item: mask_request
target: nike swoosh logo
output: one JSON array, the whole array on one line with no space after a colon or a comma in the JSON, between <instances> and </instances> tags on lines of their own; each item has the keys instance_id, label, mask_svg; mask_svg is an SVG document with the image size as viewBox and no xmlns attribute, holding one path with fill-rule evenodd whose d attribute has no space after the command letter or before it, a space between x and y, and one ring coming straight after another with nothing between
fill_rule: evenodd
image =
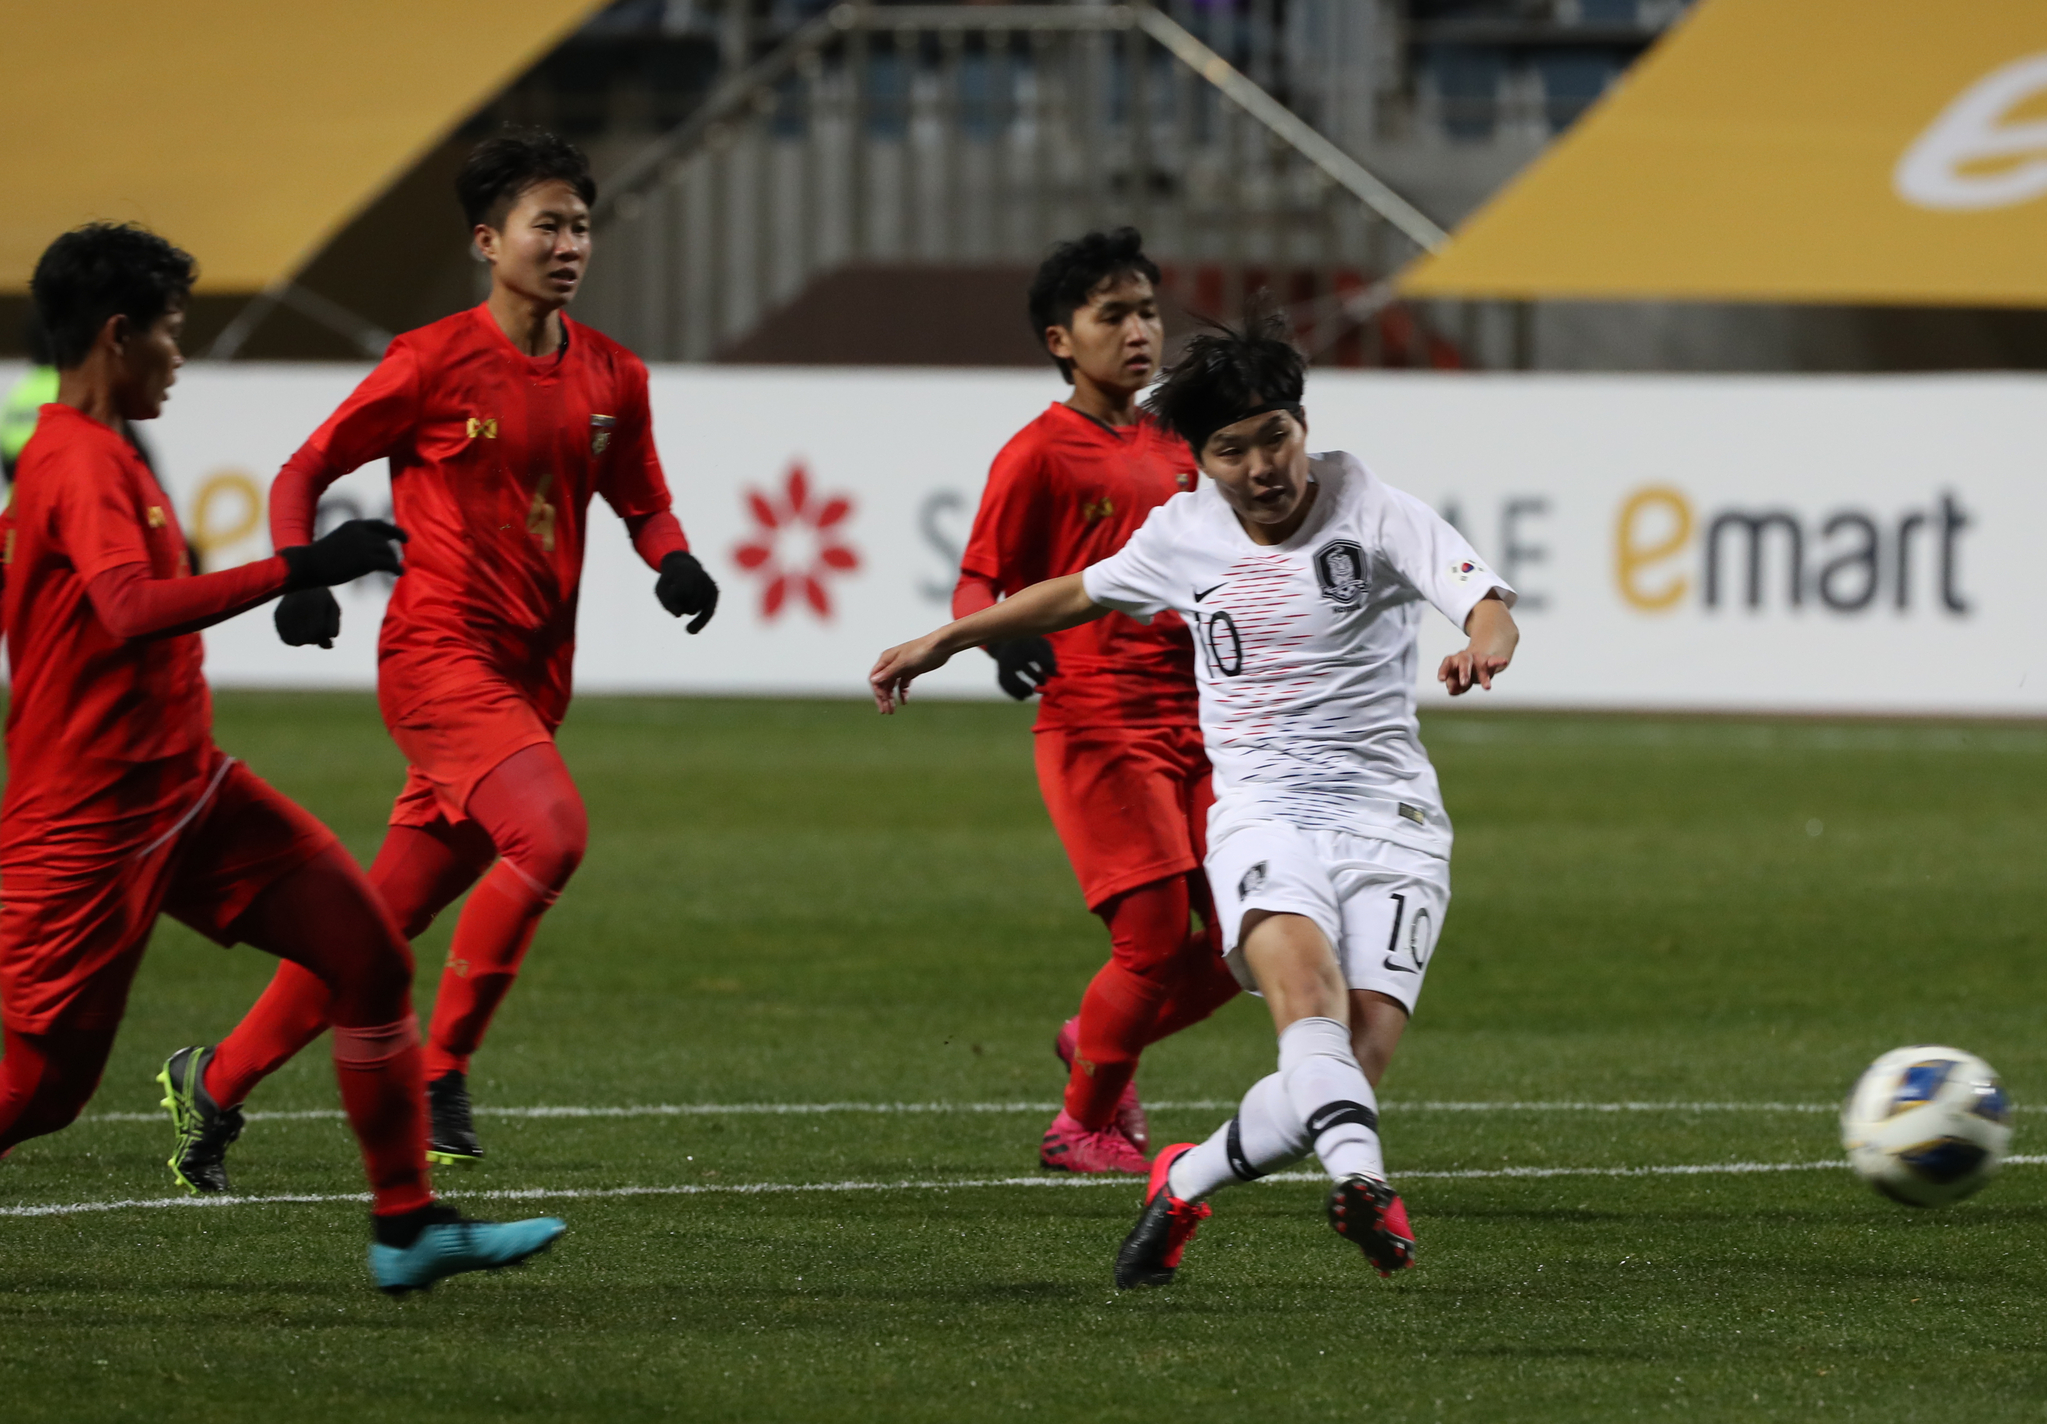
<instances>
[{"instance_id":1,"label":"nike swoosh logo","mask_svg":"<svg viewBox=\"0 0 2047 1424\"><path fill-rule=\"evenodd\" d=\"M1398 964L1389 956L1382 961L1383 967L1394 972L1417 973L1416 969Z\"/></svg>"},{"instance_id":2,"label":"nike swoosh logo","mask_svg":"<svg viewBox=\"0 0 2047 1424\"><path fill-rule=\"evenodd\" d=\"M1208 589L1194 592L1192 600L1198 603L1202 601L1209 595L1213 593L1225 585L1226 580L1213 586Z\"/></svg>"}]
</instances>

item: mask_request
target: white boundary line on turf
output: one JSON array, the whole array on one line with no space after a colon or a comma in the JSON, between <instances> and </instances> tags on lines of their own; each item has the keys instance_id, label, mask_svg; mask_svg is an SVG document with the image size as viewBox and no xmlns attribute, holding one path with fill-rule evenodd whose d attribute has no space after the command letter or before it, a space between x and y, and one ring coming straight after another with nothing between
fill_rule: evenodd
<instances>
[{"instance_id":1,"label":"white boundary line on turf","mask_svg":"<svg viewBox=\"0 0 2047 1424\"><path fill-rule=\"evenodd\" d=\"M994 1188L1032 1188L1139 1187L1137 1177L1061 1175L919 1181L770 1182L602 1188L538 1188L445 1193L449 1200L473 1202L523 1202L693 1196L960 1190ZM1614 1167L1519 1167L1417 1171L1397 1174L1398 1181L1581 1178L1630 1178L1751 1175L1847 1169L1845 1160L1830 1159L1798 1162L1742 1162ZM166 1197L0 1207L0 1218L29 1218L112 1212L129 1209L224 1208L238 1206L368 1203L368 1194L280 1194L259 1196ZM1277 1173L1259 1180L1267 1182L1326 1181L1323 1173L1299 1171ZM2017 1155L2005 1159L2005 1165L2044 1165L2047 1155Z\"/></svg>"},{"instance_id":2,"label":"white boundary line on turf","mask_svg":"<svg viewBox=\"0 0 2047 1424\"><path fill-rule=\"evenodd\" d=\"M880 1115L1054 1113L1062 1106L1056 1102L844 1102L808 1103L647 1104L611 1106L541 1105L508 1107L476 1106L475 1116L520 1119L584 1119L709 1116L870 1114ZM1833 1114L1839 1111L1838 1104L1770 1102L1646 1101L1600 1102L1578 1101L1417 1101L1381 1102L1381 1112L1526 1113L1554 1112L1619 1114L1664 1112ZM344 1114L333 1109L285 1111L253 1111L245 1114L247 1121L340 1120ZM1150 1111L1225 1111L1237 1108L1237 1099L1221 1100L1163 1100L1146 1104ZM87 1113L80 1122L161 1122L165 1115L161 1111ZM2047 1111L2023 1105L2019 1111Z\"/></svg>"}]
</instances>

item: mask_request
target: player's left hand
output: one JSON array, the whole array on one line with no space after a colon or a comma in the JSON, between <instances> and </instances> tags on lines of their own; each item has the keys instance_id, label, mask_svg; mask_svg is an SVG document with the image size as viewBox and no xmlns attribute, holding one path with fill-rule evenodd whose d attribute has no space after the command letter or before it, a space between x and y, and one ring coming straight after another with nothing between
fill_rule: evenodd
<instances>
[{"instance_id":1,"label":"player's left hand","mask_svg":"<svg viewBox=\"0 0 2047 1424\"><path fill-rule=\"evenodd\" d=\"M892 715L898 704L907 702L909 687L914 678L945 665L950 656L942 647L940 630L921 639L888 649L880 657L869 675L869 682L879 711L884 715Z\"/></svg>"},{"instance_id":2,"label":"player's left hand","mask_svg":"<svg viewBox=\"0 0 2047 1424\"><path fill-rule=\"evenodd\" d=\"M656 598L673 617L695 614L684 630L696 635L708 624L716 610L719 594L718 586L694 555L683 551L669 553L663 560L656 586Z\"/></svg>"},{"instance_id":3,"label":"player's left hand","mask_svg":"<svg viewBox=\"0 0 2047 1424\"><path fill-rule=\"evenodd\" d=\"M1466 627L1470 640L1466 648L1445 658L1439 668L1438 677L1452 697L1461 695L1476 685L1491 691L1493 678L1509 666L1518 643L1518 630L1504 600L1495 589L1478 603L1467 617Z\"/></svg>"},{"instance_id":4,"label":"player's left hand","mask_svg":"<svg viewBox=\"0 0 2047 1424\"><path fill-rule=\"evenodd\" d=\"M1043 637L1023 637L987 645L986 650L997 663L999 687L1015 700L1024 701L1040 691L1058 671L1056 656L1049 640Z\"/></svg>"},{"instance_id":5,"label":"player's left hand","mask_svg":"<svg viewBox=\"0 0 2047 1424\"><path fill-rule=\"evenodd\" d=\"M341 615L339 604L329 589L323 587L293 591L284 595L274 613L274 624L282 642L288 646L316 645L330 650L340 631Z\"/></svg>"},{"instance_id":6,"label":"player's left hand","mask_svg":"<svg viewBox=\"0 0 2047 1424\"><path fill-rule=\"evenodd\" d=\"M1476 685L1491 691L1493 677L1505 669L1511 660L1509 655L1485 654L1468 647L1445 658L1439 669L1439 678L1451 696L1460 696Z\"/></svg>"}]
</instances>

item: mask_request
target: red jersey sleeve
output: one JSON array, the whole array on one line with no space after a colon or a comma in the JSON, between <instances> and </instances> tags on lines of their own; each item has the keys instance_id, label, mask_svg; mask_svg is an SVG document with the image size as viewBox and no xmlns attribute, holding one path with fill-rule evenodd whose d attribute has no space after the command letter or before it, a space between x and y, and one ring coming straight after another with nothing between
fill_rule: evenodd
<instances>
[{"instance_id":1,"label":"red jersey sleeve","mask_svg":"<svg viewBox=\"0 0 2047 1424\"><path fill-rule=\"evenodd\" d=\"M282 556L273 557L219 572L192 577L153 578L145 565L127 564L106 571L88 580L87 592L102 623L119 639L167 637L200 631L271 600L284 590L290 570Z\"/></svg>"},{"instance_id":2,"label":"red jersey sleeve","mask_svg":"<svg viewBox=\"0 0 2047 1424\"><path fill-rule=\"evenodd\" d=\"M972 580L985 583L1006 596L1043 579L1046 562L1044 522L1037 509L1043 488L1043 468L1037 442L1021 435L1006 445L993 462L961 563L961 584Z\"/></svg>"},{"instance_id":3,"label":"red jersey sleeve","mask_svg":"<svg viewBox=\"0 0 2047 1424\"><path fill-rule=\"evenodd\" d=\"M319 496L334 480L376 459L385 458L398 450L416 427L421 407L421 383L417 354L402 336L370 375L288 461L273 484L270 501L272 546L279 550L312 542Z\"/></svg>"},{"instance_id":4,"label":"red jersey sleeve","mask_svg":"<svg viewBox=\"0 0 2047 1424\"><path fill-rule=\"evenodd\" d=\"M653 440L647 371L642 363L628 354L619 359L619 408L615 415L616 423L596 488L613 510L627 520L671 509L671 497Z\"/></svg>"}]
</instances>

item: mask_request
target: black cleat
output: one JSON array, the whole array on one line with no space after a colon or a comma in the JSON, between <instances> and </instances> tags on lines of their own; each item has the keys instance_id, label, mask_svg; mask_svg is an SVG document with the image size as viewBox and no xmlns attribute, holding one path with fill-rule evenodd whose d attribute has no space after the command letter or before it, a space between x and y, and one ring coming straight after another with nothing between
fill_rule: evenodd
<instances>
[{"instance_id":1,"label":"black cleat","mask_svg":"<svg viewBox=\"0 0 2047 1424\"><path fill-rule=\"evenodd\" d=\"M426 1089L430 1116L427 1157L430 1162L451 1166L471 1166L483 1160L484 1152L474 1128L471 1105L466 1085L466 1075L459 1071L451 1071L429 1082Z\"/></svg>"},{"instance_id":2,"label":"black cleat","mask_svg":"<svg viewBox=\"0 0 2047 1424\"><path fill-rule=\"evenodd\" d=\"M1403 1201L1386 1182L1364 1175L1352 1175L1333 1185L1328 1200L1328 1214L1331 1226L1341 1236L1357 1245L1382 1277L1415 1265L1415 1244Z\"/></svg>"},{"instance_id":3,"label":"black cleat","mask_svg":"<svg viewBox=\"0 0 2047 1424\"><path fill-rule=\"evenodd\" d=\"M174 1051L155 1078L167 1094L160 1104L169 1111L177 1137L174 1152L168 1163L177 1181L195 1195L229 1193L231 1189L224 1162L226 1151L244 1129L244 1117L238 1107L220 1108L203 1087L205 1070L215 1052L212 1047L196 1046Z\"/></svg>"},{"instance_id":4,"label":"black cleat","mask_svg":"<svg viewBox=\"0 0 2047 1424\"><path fill-rule=\"evenodd\" d=\"M1167 1176L1173 1162L1196 1144L1184 1143L1165 1148L1153 1162L1145 1204L1136 1224L1118 1251L1114 1278L1118 1289L1167 1285L1173 1280L1185 1248L1211 1210L1206 1202L1188 1202L1172 1196Z\"/></svg>"}]
</instances>

